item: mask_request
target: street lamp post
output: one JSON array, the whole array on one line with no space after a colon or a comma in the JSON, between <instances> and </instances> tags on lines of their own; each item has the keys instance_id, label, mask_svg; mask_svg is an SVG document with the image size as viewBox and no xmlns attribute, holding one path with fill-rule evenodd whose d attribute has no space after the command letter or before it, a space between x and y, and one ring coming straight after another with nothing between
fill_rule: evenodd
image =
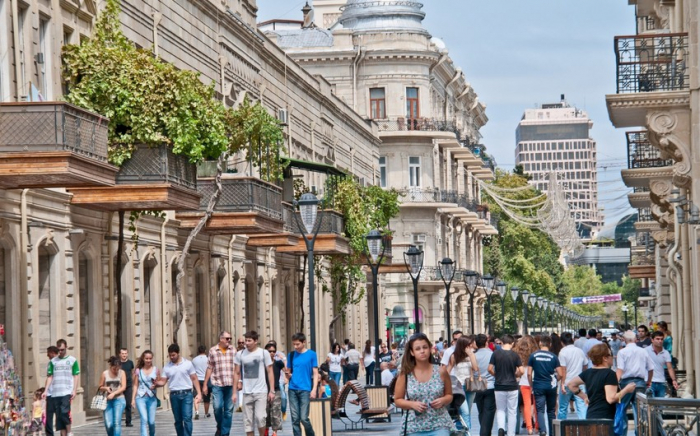
<instances>
[{"instance_id":1,"label":"street lamp post","mask_svg":"<svg viewBox=\"0 0 700 436\"><path fill-rule=\"evenodd\" d=\"M543 329L545 320L544 319L544 312L542 309L544 305L544 297L538 297L536 302L539 309L540 309L539 320L539 327Z\"/></svg>"},{"instance_id":2,"label":"street lamp post","mask_svg":"<svg viewBox=\"0 0 700 436\"><path fill-rule=\"evenodd\" d=\"M295 215L295 219L300 232L305 242L308 255L309 306L310 336L310 343L311 349L317 351L316 344L315 303L315 286L314 277L315 273L314 264L314 253L313 255L315 241L320 229L323 218L323 213L319 214L318 209L319 199L312 193L308 192L301 195L300 199L293 204L299 208L299 217ZM311 235L310 239L307 235Z\"/></svg>"},{"instance_id":3,"label":"street lamp post","mask_svg":"<svg viewBox=\"0 0 700 436\"><path fill-rule=\"evenodd\" d=\"M480 279L479 274L475 271L465 271L463 275L463 279L467 290L470 296L470 320L471 334L475 334L474 309L474 297L479 284Z\"/></svg>"},{"instance_id":4,"label":"street lamp post","mask_svg":"<svg viewBox=\"0 0 700 436\"><path fill-rule=\"evenodd\" d=\"M374 326L375 363L374 378L375 386L381 386L381 370L378 363L380 362L379 355L380 348L379 345L379 312L378 289L378 271L384 256L384 251L382 245L382 234L377 230L372 230L369 234L365 236L367 247L365 254L369 265L372 271L373 289L373 301L375 313Z\"/></svg>"},{"instance_id":5,"label":"street lamp post","mask_svg":"<svg viewBox=\"0 0 700 436\"><path fill-rule=\"evenodd\" d=\"M424 252L415 246L411 245L408 250L404 254L404 258L408 272L411 277L413 284L414 312L414 321L415 333L420 333L419 316L418 282L423 266L424 256Z\"/></svg>"},{"instance_id":6,"label":"street lamp post","mask_svg":"<svg viewBox=\"0 0 700 436\"><path fill-rule=\"evenodd\" d=\"M625 330L629 329L628 324L628 312L629 308L628 308L627 304L624 304L621 310L622 310L624 314L625 320L624 330Z\"/></svg>"},{"instance_id":7,"label":"street lamp post","mask_svg":"<svg viewBox=\"0 0 700 436\"><path fill-rule=\"evenodd\" d=\"M504 281L499 281L496 285L497 290L501 300L502 327L502 334L506 333L505 318L505 300L507 293L507 285Z\"/></svg>"},{"instance_id":8,"label":"street lamp post","mask_svg":"<svg viewBox=\"0 0 700 436\"><path fill-rule=\"evenodd\" d=\"M528 303L530 295L529 291L525 289L526 290L523 290L521 294L523 302L524 315L523 320L523 331L524 335L528 335Z\"/></svg>"},{"instance_id":9,"label":"street lamp post","mask_svg":"<svg viewBox=\"0 0 700 436\"><path fill-rule=\"evenodd\" d=\"M639 325L638 320L638 316L637 318L638 312L638 302L636 299L634 302L634 311L635 329Z\"/></svg>"},{"instance_id":10,"label":"street lamp post","mask_svg":"<svg viewBox=\"0 0 700 436\"><path fill-rule=\"evenodd\" d=\"M493 336L492 308L491 297L494 290L493 285L495 280L493 276L489 275L484 275L482 278L482 284L485 289L487 297L488 319L488 327L489 335Z\"/></svg>"},{"instance_id":11,"label":"street lamp post","mask_svg":"<svg viewBox=\"0 0 700 436\"><path fill-rule=\"evenodd\" d=\"M514 309L513 312L514 322L514 326L513 333L516 334L518 333L517 316L517 302L519 294L519 289L517 286L513 286L510 290L511 296L513 300Z\"/></svg>"},{"instance_id":12,"label":"street lamp post","mask_svg":"<svg viewBox=\"0 0 700 436\"><path fill-rule=\"evenodd\" d=\"M441 277L446 289L446 303L447 321L446 325L447 327L447 336L451 342L451 308L450 287L454 277L455 270L454 266L454 262L449 258L443 258L440 264Z\"/></svg>"}]
</instances>

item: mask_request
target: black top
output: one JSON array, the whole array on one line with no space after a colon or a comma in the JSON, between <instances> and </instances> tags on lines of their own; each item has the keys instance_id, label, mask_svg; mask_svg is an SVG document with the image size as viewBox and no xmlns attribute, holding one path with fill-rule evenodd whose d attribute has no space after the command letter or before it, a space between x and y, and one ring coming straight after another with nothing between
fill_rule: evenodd
<instances>
[{"instance_id":1,"label":"black top","mask_svg":"<svg viewBox=\"0 0 700 436\"><path fill-rule=\"evenodd\" d=\"M640 341L636 342L636 345L641 348L645 348L651 346L652 342L650 337L646 337L643 341Z\"/></svg>"},{"instance_id":2,"label":"black top","mask_svg":"<svg viewBox=\"0 0 700 436\"><path fill-rule=\"evenodd\" d=\"M274 360L272 365L275 391L279 392L280 387L279 386L280 375L281 371L285 368L284 362L280 360ZM269 392L269 383L266 376L265 378L268 388Z\"/></svg>"},{"instance_id":3,"label":"black top","mask_svg":"<svg viewBox=\"0 0 700 436\"><path fill-rule=\"evenodd\" d=\"M521 360L518 354L511 350L497 349L491 357L490 364L494 365L495 378L494 391L507 391L518 390L519 388L518 380L516 378L515 373L518 367L522 366Z\"/></svg>"},{"instance_id":4,"label":"black top","mask_svg":"<svg viewBox=\"0 0 700 436\"><path fill-rule=\"evenodd\" d=\"M618 381L615 373L610 369L601 369L589 368L581 373L579 377L584 381L589 401L586 417L586 419L615 419L616 405L608 403L605 393L605 385L614 385L619 392L618 385Z\"/></svg>"},{"instance_id":5,"label":"black top","mask_svg":"<svg viewBox=\"0 0 700 436\"><path fill-rule=\"evenodd\" d=\"M390 363L392 360L392 356L391 352L386 352L388 353L380 353L379 355L379 359L380 365L383 361L384 362Z\"/></svg>"},{"instance_id":6,"label":"black top","mask_svg":"<svg viewBox=\"0 0 700 436\"><path fill-rule=\"evenodd\" d=\"M128 388L132 387L133 381L133 377L134 363L130 360L128 360L124 362L121 362L121 368L126 374L126 387Z\"/></svg>"}]
</instances>

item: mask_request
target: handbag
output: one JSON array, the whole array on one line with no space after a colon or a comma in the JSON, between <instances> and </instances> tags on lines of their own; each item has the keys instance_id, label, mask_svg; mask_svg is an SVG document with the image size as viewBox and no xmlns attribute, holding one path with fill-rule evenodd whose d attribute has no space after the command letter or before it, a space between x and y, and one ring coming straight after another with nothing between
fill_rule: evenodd
<instances>
[{"instance_id":1,"label":"handbag","mask_svg":"<svg viewBox=\"0 0 700 436\"><path fill-rule=\"evenodd\" d=\"M625 425L627 422L627 415L626 411L627 409L628 403L621 403L616 403L616 410L613 429L615 435L619 435L624 434L625 429Z\"/></svg>"},{"instance_id":2,"label":"handbag","mask_svg":"<svg viewBox=\"0 0 700 436\"><path fill-rule=\"evenodd\" d=\"M104 392L103 392L98 388L96 393L91 400L90 409L104 411L107 407L107 397Z\"/></svg>"},{"instance_id":3,"label":"handbag","mask_svg":"<svg viewBox=\"0 0 700 436\"><path fill-rule=\"evenodd\" d=\"M476 376L472 375L472 377L466 379L464 385L465 391L470 392L482 392L487 390L487 381L483 378L482 378L480 374L476 374Z\"/></svg>"}]
</instances>

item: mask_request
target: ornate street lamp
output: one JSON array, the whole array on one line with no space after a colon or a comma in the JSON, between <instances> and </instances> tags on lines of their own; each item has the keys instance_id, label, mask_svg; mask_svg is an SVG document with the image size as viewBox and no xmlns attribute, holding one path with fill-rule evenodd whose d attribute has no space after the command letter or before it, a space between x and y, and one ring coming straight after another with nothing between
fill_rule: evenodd
<instances>
[{"instance_id":1,"label":"ornate street lamp","mask_svg":"<svg viewBox=\"0 0 700 436\"><path fill-rule=\"evenodd\" d=\"M529 291L525 289L521 293L522 298L523 302L524 315L523 322L523 329L524 335L528 335L528 303L530 296L530 295Z\"/></svg>"},{"instance_id":2,"label":"ornate street lamp","mask_svg":"<svg viewBox=\"0 0 700 436\"><path fill-rule=\"evenodd\" d=\"M537 298L536 302L537 306L540 310L539 319L539 327L542 328L544 327L544 311L541 309L543 308L545 299L541 296Z\"/></svg>"},{"instance_id":3,"label":"ornate street lamp","mask_svg":"<svg viewBox=\"0 0 700 436\"><path fill-rule=\"evenodd\" d=\"M625 319L625 324L623 329L626 330L630 329L629 328L628 325L628 312L629 308L628 308L627 304L624 304L621 310L623 311Z\"/></svg>"},{"instance_id":4,"label":"ornate street lamp","mask_svg":"<svg viewBox=\"0 0 700 436\"><path fill-rule=\"evenodd\" d=\"M372 272L373 288L373 301L375 312L374 327L375 363L374 378L375 386L381 386L381 370L378 364L380 362L379 355L380 348L379 345L379 313L378 290L378 270L384 256L384 251L382 245L382 234L377 230L373 230L365 237L367 245L365 252L367 260Z\"/></svg>"},{"instance_id":5,"label":"ornate street lamp","mask_svg":"<svg viewBox=\"0 0 700 436\"><path fill-rule=\"evenodd\" d=\"M439 265L442 280L445 285L446 291L446 303L447 319L446 317L447 334L448 340L451 341L451 308L450 287L454 277L455 271L454 262L449 258L443 258Z\"/></svg>"},{"instance_id":6,"label":"ornate street lamp","mask_svg":"<svg viewBox=\"0 0 700 436\"><path fill-rule=\"evenodd\" d=\"M420 332L419 317L418 281L423 267L424 256L424 252L415 246L411 245L408 250L404 254L404 258L407 269L413 283L414 311L415 334Z\"/></svg>"},{"instance_id":7,"label":"ornate street lamp","mask_svg":"<svg viewBox=\"0 0 700 436\"><path fill-rule=\"evenodd\" d=\"M463 273L463 278L466 288L469 293L470 297L470 320L471 334L475 334L474 309L474 297L477 289L480 283L480 278L479 274L475 271L468 270Z\"/></svg>"},{"instance_id":8,"label":"ornate street lamp","mask_svg":"<svg viewBox=\"0 0 700 436\"><path fill-rule=\"evenodd\" d=\"M313 253L315 241L320 229L324 214L319 214L318 209L319 199L312 193L308 192L301 195L300 199L294 202L294 206L297 206L299 210L299 216L294 215L299 230L302 235L306 245L308 261L309 301L310 341L311 349L316 350L315 298L314 265L314 255ZM311 235L310 239L307 235Z\"/></svg>"},{"instance_id":9,"label":"ornate street lamp","mask_svg":"<svg viewBox=\"0 0 700 436\"><path fill-rule=\"evenodd\" d=\"M513 300L514 310L513 309L514 323L514 329L512 333L517 334L518 330L517 325L517 302L519 294L519 289L517 286L513 286L510 290L511 296Z\"/></svg>"},{"instance_id":10,"label":"ornate street lamp","mask_svg":"<svg viewBox=\"0 0 700 436\"><path fill-rule=\"evenodd\" d=\"M506 329L505 322L505 300L507 293L507 285L504 281L499 281L496 285L497 290L501 300L502 325L502 333L505 333Z\"/></svg>"},{"instance_id":11,"label":"ornate street lamp","mask_svg":"<svg viewBox=\"0 0 700 436\"><path fill-rule=\"evenodd\" d=\"M483 275L482 278L482 285L485 289L487 297L488 321L488 327L489 335L493 336L492 312L491 297L495 290L493 287L495 280L493 276L489 275Z\"/></svg>"}]
</instances>

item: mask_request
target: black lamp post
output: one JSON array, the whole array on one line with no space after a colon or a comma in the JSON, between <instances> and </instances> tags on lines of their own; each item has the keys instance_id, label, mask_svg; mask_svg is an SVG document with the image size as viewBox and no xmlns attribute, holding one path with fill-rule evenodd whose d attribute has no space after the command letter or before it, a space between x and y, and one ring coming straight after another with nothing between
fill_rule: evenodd
<instances>
[{"instance_id":1,"label":"black lamp post","mask_svg":"<svg viewBox=\"0 0 700 436\"><path fill-rule=\"evenodd\" d=\"M463 275L463 279L467 290L470 296L470 322L471 334L476 334L475 330L474 309L474 297L479 284L480 280L479 274L475 271L465 271Z\"/></svg>"},{"instance_id":2,"label":"black lamp post","mask_svg":"<svg viewBox=\"0 0 700 436\"><path fill-rule=\"evenodd\" d=\"M423 266L424 256L424 252L415 246L411 245L408 250L404 254L404 259L408 272L411 277L413 284L414 312L414 321L415 333L420 333L419 316L418 282Z\"/></svg>"},{"instance_id":3,"label":"black lamp post","mask_svg":"<svg viewBox=\"0 0 700 436\"><path fill-rule=\"evenodd\" d=\"M451 308L450 287L454 277L455 270L454 266L454 262L449 258L444 258L440 263L441 279L445 285L446 293L446 309L447 315L446 319L447 335L449 341L451 341Z\"/></svg>"},{"instance_id":4,"label":"black lamp post","mask_svg":"<svg viewBox=\"0 0 700 436\"><path fill-rule=\"evenodd\" d=\"M501 300L502 327L502 333L505 333L506 329L505 322L505 300L507 293L507 285L504 281L499 281L496 285L497 290Z\"/></svg>"},{"instance_id":5,"label":"black lamp post","mask_svg":"<svg viewBox=\"0 0 700 436\"><path fill-rule=\"evenodd\" d=\"M624 330L628 330L629 329L628 324L628 313L629 309L627 305L628 304L624 304L621 310L623 311L625 319Z\"/></svg>"},{"instance_id":6,"label":"black lamp post","mask_svg":"<svg viewBox=\"0 0 700 436\"><path fill-rule=\"evenodd\" d=\"M493 276L489 275L483 275L482 278L482 284L485 289L487 297L488 321L488 327L489 335L493 336L493 332L492 311L491 297L494 291L493 285L495 280Z\"/></svg>"},{"instance_id":7,"label":"black lamp post","mask_svg":"<svg viewBox=\"0 0 700 436\"><path fill-rule=\"evenodd\" d=\"M539 310L540 308L539 321L540 327L542 332L545 331L545 325L546 321L545 316L546 315L545 310L543 310L545 300L544 297L538 297L537 299L537 303Z\"/></svg>"},{"instance_id":8,"label":"black lamp post","mask_svg":"<svg viewBox=\"0 0 700 436\"><path fill-rule=\"evenodd\" d=\"M524 335L528 335L528 303L530 295L529 291L527 290L523 290L521 294L523 302L524 315L523 322L523 331Z\"/></svg>"},{"instance_id":9,"label":"black lamp post","mask_svg":"<svg viewBox=\"0 0 700 436\"><path fill-rule=\"evenodd\" d=\"M373 301L375 312L374 327L375 363L374 378L375 386L381 386L381 370L379 367L379 353L380 349L379 344L379 313L378 290L378 270L384 256L384 251L382 245L382 234L377 230L373 230L365 237L367 244L367 248L365 254L369 265L372 271L373 287Z\"/></svg>"},{"instance_id":10,"label":"black lamp post","mask_svg":"<svg viewBox=\"0 0 700 436\"><path fill-rule=\"evenodd\" d=\"M517 286L513 286L510 290L511 296L513 300L514 309L513 312L514 321L514 325L513 334L517 334L518 330L517 325L517 302L519 294L519 289Z\"/></svg>"},{"instance_id":11,"label":"black lamp post","mask_svg":"<svg viewBox=\"0 0 700 436\"><path fill-rule=\"evenodd\" d=\"M310 336L310 345L312 350L318 351L316 347L315 303L314 260L314 255L313 253L315 241L320 229L323 218L323 213L318 214L318 208L319 200L313 193L309 193L302 194L299 200L294 202L294 206L298 206L299 212L299 216L294 215L300 232L303 236L308 254L309 306ZM310 239L307 235L311 235Z\"/></svg>"}]
</instances>

